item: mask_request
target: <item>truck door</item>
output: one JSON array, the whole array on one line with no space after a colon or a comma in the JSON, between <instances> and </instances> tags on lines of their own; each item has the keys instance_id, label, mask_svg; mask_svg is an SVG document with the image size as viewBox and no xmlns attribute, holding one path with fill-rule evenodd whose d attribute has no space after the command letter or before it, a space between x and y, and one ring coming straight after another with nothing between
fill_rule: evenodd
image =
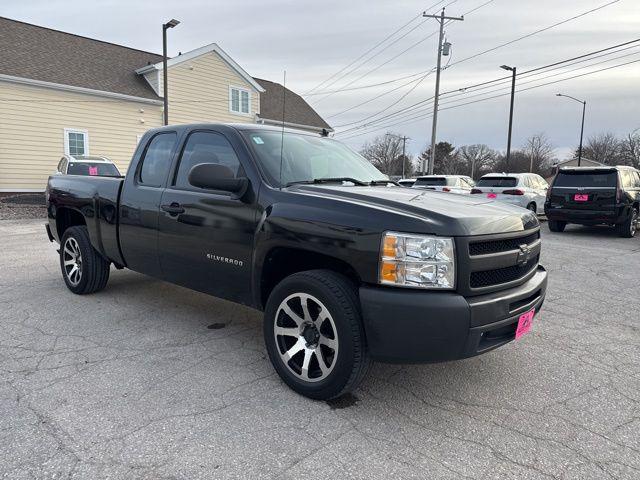
<instances>
[{"instance_id":1,"label":"truck door","mask_svg":"<svg viewBox=\"0 0 640 480\"><path fill-rule=\"evenodd\" d=\"M189 172L193 166L205 163L212 163L226 166L236 178L247 177L246 169L249 163L244 150L233 146L225 135L215 130L198 130L190 133L186 139L174 169L174 173L162 195L159 219L159 248L161 268L165 279L174 283L230 300L246 304L251 304L251 277L253 244L256 225L256 196L250 183L248 192L240 198L228 192L202 189L191 185L188 180Z\"/></svg>"},{"instance_id":2,"label":"truck door","mask_svg":"<svg viewBox=\"0 0 640 480\"><path fill-rule=\"evenodd\" d=\"M128 268L138 272L157 277L161 277L160 265L158 255L158 214L161 197L170 171L171 161L177 142L177 133L169 131L159 133L150 138L142 152L139 159L134 158L135 171L130 170L127 174L120 201L119 232L120 244L123 256Z\"/></svg>"}]
</instances>

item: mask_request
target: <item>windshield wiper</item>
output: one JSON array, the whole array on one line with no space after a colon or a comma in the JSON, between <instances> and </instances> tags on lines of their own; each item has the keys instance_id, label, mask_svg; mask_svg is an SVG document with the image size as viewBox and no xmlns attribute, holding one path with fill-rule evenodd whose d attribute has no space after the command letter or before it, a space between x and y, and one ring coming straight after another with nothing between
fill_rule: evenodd
<instances>
[{"instance_id":1,"label":"windshield wiper","mask_svg":"<svg viewBox=\"0 0 640 480\"><path fill-rule=\"evenodd\" d=\"M296 184L317 184L326 183L345 182L349 182L359 186L366 186L370 184L350 177L332 177L330 178L318 178L311 180L305 180L289 182L284 186L288 186Z\"/></svg>"}]
</instances>

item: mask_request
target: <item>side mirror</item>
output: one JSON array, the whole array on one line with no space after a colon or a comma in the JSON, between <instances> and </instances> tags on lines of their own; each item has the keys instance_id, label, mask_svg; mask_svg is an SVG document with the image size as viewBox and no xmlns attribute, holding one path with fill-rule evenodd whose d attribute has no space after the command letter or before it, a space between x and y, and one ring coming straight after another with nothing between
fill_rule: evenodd
<instances>
[{"instance_id":1,"label":"side mirror","mask_svg":"<svg viewBox=\"0 0 640 480\"><path fill-rule=\"evenodd\" d=\"M234 174L231 169L223 165L208 163L194 165L190 171L188 176L188 180L190 184L196 187L205 189L226 191L236 194L242 194L248 185L248 178L235 178Z\"/></svg>"}]
</instances>

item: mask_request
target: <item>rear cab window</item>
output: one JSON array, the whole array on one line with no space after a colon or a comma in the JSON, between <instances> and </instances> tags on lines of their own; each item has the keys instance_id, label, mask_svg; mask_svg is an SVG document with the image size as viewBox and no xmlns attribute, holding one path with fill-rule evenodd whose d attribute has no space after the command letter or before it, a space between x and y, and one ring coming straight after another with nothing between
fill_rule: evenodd
<instances>
[{"instance_id":1,"label":"rear cab window","mask_svg":"<svg viewBox=\"0 0 640 480\"><path fill-rule=\"evenodd\" d=\"M144 155L138 168L138 174L136 179L139 184L147 186L161 187L167 178L170 166L172 152L176 143L177 135L174 131L173 132L160 133L153 137L145 149Z\"/></svg>"},{"instance_id":2,"label":"rear cab window","mask_svg":"<svg viewBox=\"0 0 640 480\"><path fill-rule=\"evenodd\" d=\"M617 172L613 170L600 172L594 171L565 171L561 170L557 175L553 186L565 188L617 188Z\"/></svg>"},{"instance_id":3,"label":"rear cab window","mask_svg":"<svg viewBox=\"0 0 640 480\"><path fill-rule=\"evenodd\" d=\"M486 177L481 179L477 182L476 186L480 187L503 188L508 188L517 186L517 178L513 177Z\"/></svg>"}]
</instances>

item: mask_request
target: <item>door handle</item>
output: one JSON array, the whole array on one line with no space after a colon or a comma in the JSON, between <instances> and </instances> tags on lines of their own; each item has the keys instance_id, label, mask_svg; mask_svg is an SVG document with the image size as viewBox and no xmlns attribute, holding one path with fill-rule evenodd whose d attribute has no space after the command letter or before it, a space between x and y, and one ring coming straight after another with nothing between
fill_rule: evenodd
<instances>
[{"instance_id":1,"label":"door handle","mask_svg":"<svg viewBox=\"0 0 640 480\"><path fill-rule=\"evenodd\" d=\"M185 209L178 203L174 202L168 205L161 205L161 209L166 212L173 216L184 213Z\"/></svg>"}]
</instances>

